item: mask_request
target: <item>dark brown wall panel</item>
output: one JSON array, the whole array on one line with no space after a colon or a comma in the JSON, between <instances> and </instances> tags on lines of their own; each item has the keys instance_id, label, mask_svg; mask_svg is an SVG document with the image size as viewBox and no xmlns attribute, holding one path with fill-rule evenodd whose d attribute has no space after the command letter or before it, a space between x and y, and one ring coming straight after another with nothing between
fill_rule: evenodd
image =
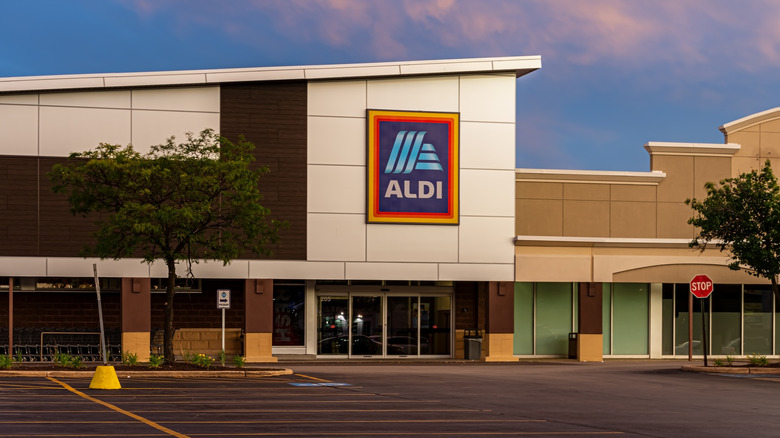
<instances>
[{"instance_id":1,"label":"dark brown wall panel","mask_svg":"<svg viewBox=\"0 0 780 438\"><path fill-rule=\"evenodd\" d=\"M456 282L454 285L455 303L456 308L455 319L456 330L472 330L476 329L485 330L485 322L487 291L487 283L483 282Z\"/></svg>"},{"instance_id":2,"label":"dark brown wall panel","mask_svg":"<svg viewBox=\"0 0 780 438\"><path fill-rule=\"evenodd\" d=\"M490 282L488 286L488 302L487 331L492 334L503 333L514 333L514 284L511 282Z\"/></svg>"},{"instance_id":3,"label":"dark brown wall panel","mask_svg":"<svg viewBox=\"0 0 780 438\"><path fill-rule=\"evenodd\" d=\"M83 217L79 215L73 215L70 211L70 205L65 194L54 194L48 174L55 164L65 163L68 158L41 157L40 162L40 214L39 218L40 224L40 245L39 256L50 257L72 257L80 255L82 248L86 245L93 246L95 241L93 235L97 227L95 226L96 216Z\"/></svg>"},{"instance_id":4,"label":"dark brown wall panel","mask_svg":"<svg viewBox=\"0 0 780 438\"><path fill-rule=\"evenodd\" d=\"M0 156L0 255L36 256L38 252L38 157L22 157Z\"/></svg>"},{"instance_id":5,"label":"dark brown wall panel","mask_svg":"<svg viewBox=\"0 0 780 438\"><path fill-rule=\"evenodd\" d=\"M578 332L585 334L602 334L603 328L602 316L603 304L603 283L579 283L578 298Z\"/></svg>"},{"instance_id":6,"label":"dark brown wall panel","mask_svg":"<svg viewBox=\"0 0 780 438\"><path fill-rule=\"evenodd\" d=\"M268 166L271 171L260 179L260 190L264 197L264 206L270 209L272 218L288 221L289 227L280 234L280 242L272 248L274 259L306 260L306 201L307 179L306 153L307 131L307 85L305 81L291 82L249 83L223 84L221 88L221 134L234 141L241 135L256 146L255 153L256 165ZM245 258L264 258L256 255L246 255Z\"/></svg>"}]
</instances>

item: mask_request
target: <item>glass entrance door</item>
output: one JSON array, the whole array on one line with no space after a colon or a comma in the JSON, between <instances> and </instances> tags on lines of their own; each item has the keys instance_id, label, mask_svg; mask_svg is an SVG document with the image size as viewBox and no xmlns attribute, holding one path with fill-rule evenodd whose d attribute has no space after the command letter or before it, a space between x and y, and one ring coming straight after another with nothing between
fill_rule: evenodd
<instances>
[{"instance_id":1,"label":"glass entrance door","mask_svg":"<svg viewBox=\"0 0 780 438\"><path fill-rule=\"evenodd\" d=\"M451 297L442 295L428 296L417 294L394 294L390 293L372 294L347 293L343 295L339 294L323 295L318 297L318 355L343 355L353 357L415 357L423 355L451 356Z\"/></svg>"},{"instance_id":2,"label":"glass entrance door","mask_svg":"<svg viewBox=\"0 0 780 438\"><path fill-rule=\"evenodd\" d=\"M422 296L420 299L420 310L419 314L420 328L420 355L451 355L451 298L448 296Z\"/></svg>"},{"instance_id":3,"label":"glass entrance door","mask_svg":"<svg viewBox=\"0 0 780 438\"><path fill-rule=\"evenodd\" d=\"M351 350L350 355L357 356L379 356L383 355L383 341L384 337L382 307L382 296L351 296L352 315L351 324Z\"/></svg>"},{"instance_id":4,"label":"glass entrance door","mask_svg":"<svg viewBox=\"0 0 780 438\"><path fill-rule=\"evenodd\" d=\"M419 349L419 332L418 322L419 298L406 296L389 296L387 299L387 315L388 335L386 341L386 354L399 356L418 355Z\"/></svg>"},{"instance_id":5,"label":"glass entrance door","mask_svg":"<svg viewBox=\"0 0 780 438\"><path fill-rule=\"evenodd\" d=\"M349 314L349 298L346 296L320 296L318 299L318 340L317 353L320 355L345 355L349 353L349 335L347 318Z\"/></svg>"}]
</instances>

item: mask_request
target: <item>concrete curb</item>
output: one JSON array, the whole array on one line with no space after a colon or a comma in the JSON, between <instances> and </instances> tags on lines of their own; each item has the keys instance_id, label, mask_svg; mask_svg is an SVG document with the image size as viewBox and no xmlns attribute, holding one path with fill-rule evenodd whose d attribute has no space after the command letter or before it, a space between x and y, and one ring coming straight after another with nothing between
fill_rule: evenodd
<instances>
[{"instance_id":1,"label":"concrete curb","mask_svg":"<svg viewBox=\"0 0 780 438\"><path fill-rule=\"evenodd\" d=\"M154 377L177 378L222 378L231 377L235 378L248 377L265 377L287 375L293 374L292 369L268 369L264 370L256 369L250 369L246 370L195 371L116 371L118 378L143 378ZM7 370L9 371L0 371L0 378L7 377L42 377L65 378L89 378L94 374L94 370L87 370L79 371L75 370L37 371Z\"/></svg>"},{"instance_id":2,"label":"concrete curb","mask_svg":"<svg viewBox=\"0 0 780 438\"><path fill-rule=\"evenodd\" d=\"M771 374L776 374L780 375L780 368L752 367L720 367L708 366L708 367L693 365L684 365L681 370L686 371L708 373L733 374L760 374L764 375Z\"/></svg>"}]
</instances>

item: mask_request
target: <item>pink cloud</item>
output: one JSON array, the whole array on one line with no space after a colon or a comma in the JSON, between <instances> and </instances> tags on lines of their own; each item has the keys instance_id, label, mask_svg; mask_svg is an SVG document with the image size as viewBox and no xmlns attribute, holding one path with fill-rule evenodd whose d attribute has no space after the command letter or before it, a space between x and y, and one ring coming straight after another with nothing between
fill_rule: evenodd
<instances>
[{"instance_id":1,"label":"pink cloud","mask_svg":"<svg viewBox=\"0 0 780 438\"><path fill-rule=\"evenodd\" d=\"M212 27L236 38L251 42L260 31L255 28L258 15L271 19L276 33L290 41L317 44L363 53L366 60L429 57L440 47L467 56L484 56L538 54L571 66L605 65L623 69L657 68L661 64L672 71L712 75L723 62L734 63L746 71L780 65L780 3L767 0L736 2L725 0L664 0L642 1L598 0L393 0L258 0L239 2L214 2L210 0L119 0L138 15L171 14L177 22L191 22Z\"/></svg>"}]
</instances>

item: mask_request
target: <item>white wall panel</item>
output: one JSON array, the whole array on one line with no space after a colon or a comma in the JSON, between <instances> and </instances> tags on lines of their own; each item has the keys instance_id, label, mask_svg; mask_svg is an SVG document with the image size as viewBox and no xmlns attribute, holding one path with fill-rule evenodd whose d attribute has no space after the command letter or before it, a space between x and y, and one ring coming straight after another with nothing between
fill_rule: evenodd
<instances>
[{"instance_id":1,"label":"white wall panel","mask_svg":"<svg viewBox=\"0 0 780 438\"><path fill-rule=\"evenodd\" d=\"M219 130L219 114L213 113L155 111L132 110L132 143L136 150L142 153L147 152L150 146L164 143L171 135L175 136L177 142L186 142L186 133L191 132L196 135L206 128Z\"/></svg>"},{"instance_id":2,"label":"white wall panel","mask_svg":"<svg viewBox=\"0 0 780 438\"><path fill-rule=\"evenodd\" d=\"M97 264L97 269L99 277L147 277L149 274L149 265L140 259L102 260L95 258L47 258L47 276L57 277L61 276L94 277L93 264Z\"/></svg>"},{"instance_id":3,"label":"white wall panel","mask_svg":"<svg viewBox=\"0 0 780 438\"><path fill-rule=\"evenodd\" d=\"M0 257L0 276L46 276L46 269L47 259L42 257Z\"/></svg>"},{"instance_id":4,"label":"white wall panel","mask_svg":"<svg viewBox=\"0 0 780 438\"><path fill-rule=\"evenodd\" d=\"M460 158L461 168L515 170L515 125L508 123L497 123L461 122L460 139L461 149Z\"/></svg>"},{"instance_id":5,"label":"white wall panel","mask_svg":"<svg viewBox=\"0 0 780 438\"><path fill-rule=\"evenodd\" d=\"M438 265L431 263L427 264L415 263L346 263L346 275L348 279L361 280L403 280L434 281L438 279Z\"/></svg>"},{"instance_id":6,"label":"white wall panel","mask_svg":"<svg viewBox=\"0 0 780 438\"><path fill-rule=\"evenodd\" d=\"M67 156L71 153L83 151L95 148L100 143L118 144L123 146L130 143L130 110L82 108L62 107L48 107L42 106L40 110L40 156Z\"/></svg>"},{"instance_id":7,"label":"white wall panel","mask_svg":"<svg viewBox=\"0 0 780 438\"><path fill-rule=\"evenodd\" d=\"M140 89L132 91L132 105L133 109L167 110L182 111L209 112L220 112L220 89L217 85L208 87Z\"/></svg>"},{"instance_id":8,"label":"white wall panel","mask_svg":"<svg viewBox=\"0 0 780 438\"><path fill-rule=\"evenodd\" d=\"M389 262L393 261L404 262L457 262L458 226L410 225L372 224L367 231L367 261Z\"/></svg>"},{"instance_id":9,"label":"white wall panel","mask_svg":"<svg viewBox=\"0 0 780 438\"><path fill-rule=\"evenodd\" d=\"M38 154L38 106L10 105L0 105L0 154L5 155L20 155L33 156Z\"/></svg>"},{"instance_id":10,"label":"white wall panel","mask_svg":"<svg viewBox=\"0 0 780 438\"><path fill-rule=\"evenodd\" d=\"M368 81L367 108L380 109L414 110L431 111L458 111L459 105L458 99L459 95L458 90L459 81L457 76L437 77L375 80Z\"/></svg>"},{"instance_id":11,"label":"white wall panel","mask_svg":"<svg viewBox=\"0 0 780 438\"><path fill-rule=\"evenodd\" d=\"M464 263L514 263L514 217L462 217L459 232L459 262Z\"/></svg>"},{"instance_id":12,"label":"white wall panel","mask_svg":"<svg viewBox=\"0 0 780 438\"><path fill-rule=\"evenodd\" d=\"M309 115L339 116L365 118L366 114L366 81L340 81L310 82L308 86L307 101Z\"/></svg>"},{"instance_id":13,"label":"white wall panel","mask_svg":"<svg viewBox=\"0 0 780 438\"><path fill-rule=\"evenodd\" d=\"M365 261L366 232L365 215L361 214L307 214L307 260L314 261Z\"/></svg>"},{"instance_id":14,"label":"white wall panel","mask_svg":"<svg viewBox=\"0 0 780 438\"><path fill-rule=\"evenodd\" d=\"M487 121L515 123L515 86L516 79L514 75L495 75L479 76L462 76L461 81L460 93L461 99L461 121Z\"/></svg>"},{"instance_id":15,"label":"white wall panel","mask_svg":"<svg viewBox=\"0 0 780 438\"><path fill-rule=\"evenodd\" d=\"M463 264L441 264L439 267L439 279L443 281L514 281L514 264Z\"/></svg>"},{"instance_id":16,"label":"white wall panel","mask_svg":"<svg viewBox=\"0 0 780 438\"><path fill-rule=\"evenodd\" d=\"M307 211L311 213L350 213L365 214L366 209L365 168L356 166L309 165L307 183Z\"/></svg>"},{"instance_id":17,"label":"white wall panel","mask_svg":"<svg viewBox=\"0 0 780 438\"><path fill-rule=\"evenodd\" d=\"M0 104L7 104L30 105L37 105L39 96L38 94L23 94L19 95L0 95Z\"/></svg>"},{"instance_id":18,"label":"white wall panel","mask_svg":"<svg viewBox=\"0 0 780 438\"><path fill-rule=\"evenodd\" d=\"M309 116L307 128L307 159L309 164L340 164L366 166L366 119L352 118Z\"/></svg>"},{"instance_id":19,"label":"white wall panel","mask_svg":"<svg viewBox=\"0 0 780 438\"><path fill-rule=\"evenodd\" d=\"M317 262L295 261L252 260L251 260L249 268L249 278L299 279L326 280L330 280L345 279L345 268L343 262Z\"/></svg>"},{"instance_id":20,"label":"white wall panel","mask_svg":"<svg viewBox=\"0 0 780 438\"><path fill-rule=\"evenodd\" d=\"M463 169L460 174L460 209L461 215L514 217L515 207L514 183L515 179L515 174L513 170L505 171L494 171Z\"/></svg>"},{"instance_id":21,"label":"white wall panel","mask_svg":"<svg viewBox=\"0 0 780 438\"><path fill-rule=\"evenodd\" d=\"M101 108L130 109L130 91L97 91L95 92L77 92L55 93L42 93L40 96L40 104L48 106L67 106L80 107Z\"/></svg>"},{"instance_id":22,"label":"white wall panel","mask_svg":"<svg viewBox=\"0 0 780 438\"><path fill-rule=\"evenodd\" d=\"M192 270L194 278L248 278L249 264L249 260L233 260L230 264L223 266L222 262L216 261L201 261L197 264L192 264ZM178 269L185 269L181 262ZM181 272L176 272L180 276L187 273Z\"/></svg>"}]
</instances>

